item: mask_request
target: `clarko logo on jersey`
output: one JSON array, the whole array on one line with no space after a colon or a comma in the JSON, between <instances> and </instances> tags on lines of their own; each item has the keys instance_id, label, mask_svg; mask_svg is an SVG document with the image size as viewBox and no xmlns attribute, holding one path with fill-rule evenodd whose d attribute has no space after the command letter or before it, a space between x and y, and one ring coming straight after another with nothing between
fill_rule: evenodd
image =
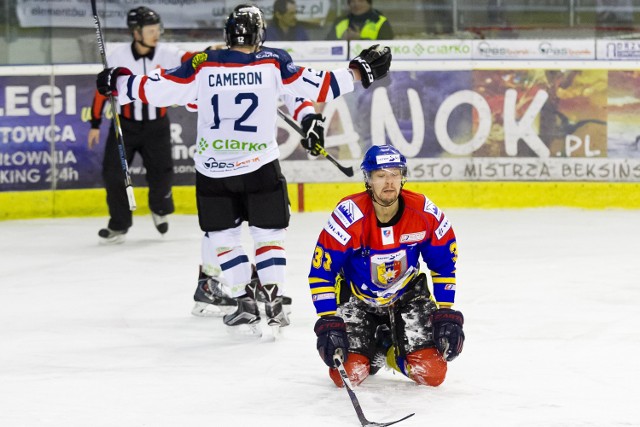
<instances>
[{"instance_id":1,"label":"clarko logo on jersey","mask_svg":"<svg viewBox=\"0 0 640 427\"><path fill-rule=\"evenodd\" d=\"M260 143L232 140L227 139L223 140L222 139L218 139L213 141L211 145L211 149L218 151L241 151L256 152L261 151L267 148L267 143Z\"/></svg>"}]
</instances>

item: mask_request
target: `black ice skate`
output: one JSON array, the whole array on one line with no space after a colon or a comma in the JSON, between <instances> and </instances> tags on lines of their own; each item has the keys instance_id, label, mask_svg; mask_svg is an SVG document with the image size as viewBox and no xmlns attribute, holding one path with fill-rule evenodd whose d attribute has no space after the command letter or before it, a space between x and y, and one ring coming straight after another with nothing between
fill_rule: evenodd
<instances>
[{"instance_id":1,"label":"black ice skate","mask_svg":"<svg viewBox=\"0 0 640 427\"><path fill-rule=\"evenodd\" d=\"M283 296L277 296L278 288L276 284L268 284L262 286L265 296L265 312L267 319L267 325L274 327L284 327L290 324L289 318L283 309Z\"/></svg>"},{"instance_id":2,"label":"black ice skate","mask_svg":"<svg viewBox=\"0 0 640 427\"><path fill-rule=\"evenodd\" d=\"M255 287L248 285L246 287L247 293L246 295L236 298L237 304L236 310L232 313L228 314L223 317L223 323L241 334L247 334L258 336L262 335L260 328L260 316L256 300L255 299Z\"/></svg>"},{"instance_id":3,"label":"black ice skate","mask_svg":"<svg viewBox=\"0 0 640 427\"><path fill-rule=\"evenodd\" d=\"M252 271L251 284L258 284L256 298L259 304L259 308L261 312L265 313L265 305L264 305L267 300L267 296L265 290L260 283L255 265L252 265ZM287 316L291 314L291 308L292 300L290 297L283 295L282 298L282 302L283 310Z\"/></svg>"},{"instance_id":4,"label":"black ice skate","mask_svg":"<svg viewBox=\"0 0 640 427\"><path fill-rule=\"evenodd\" d=\"M98 234L100 238L99 243L107 245L124 243L127 230L113 230L107 227L99 230Z\"/></svg>"},{"instance_id":5,"label":"black ice skate","mask_svg":"<svg viewBox=\"0 0 640 427\"><path fill-rule=\"evenodd\" d=\"M152 212L151 214L155 226L158 231L159 232L163 235L167 232L169 227L168 220L168 215L159 215Z\"/></svg>"},{"instance_id":6,"label":"black ice skate","mask_svg":"<svg viewBox=\"0 0 640 427\"><path fill-rule=\"evenodd\" d=\"M232 298L224 291L222 283L216 278L208 276L200 269L197 287L194 296L195 305L192 310L192 314L199 317L218 317L233 312L237 305L236 300Z\"/></svg>"}]
</instances>

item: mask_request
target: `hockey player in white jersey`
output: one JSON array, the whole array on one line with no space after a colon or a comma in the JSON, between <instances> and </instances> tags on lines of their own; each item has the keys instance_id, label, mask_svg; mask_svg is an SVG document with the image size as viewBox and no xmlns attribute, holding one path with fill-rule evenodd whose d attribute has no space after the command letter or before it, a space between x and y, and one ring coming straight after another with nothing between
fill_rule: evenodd
<instances>
[{"instance_id":1,"label":"hockey player in white jersey","mask_svg":"<svg viewBox=\"0 0 640 427\"><path fill-rule=\"evenodd\" d=\"M349 67L332 71L315 70L295 65L285 50L262 47L266 25L261 9L251 5L239 5L229 16L225 25L225 38L228 49L201 52L177 68L163 71L156 77L131 74L129 70L121 68L106 69L98 75L97 86L102 94L114 94L123 106L138 99L156 106L185 105L196 100L198 111L197 151L194 156L196 175L196 193L200 228L209 234L232 296L237 302L236 310L222 319L229 326L247 325L255 332L260 321L256 299L258 290L252 285L250 260L241 244L241 223L247 221L254 244L257 273L267 296L266 311L267 323L272 326L286 326L290 322L282 308L282 300L286 262L284 242L290 215L286 183L278 163L279 151L275 135L278 98L283 93L324 103L354 90L354 81L361 81L366 89L375 81L387 75L391 60L390 48L376 45L364 50L349 63Z\"/></svg>"}]
</instances>

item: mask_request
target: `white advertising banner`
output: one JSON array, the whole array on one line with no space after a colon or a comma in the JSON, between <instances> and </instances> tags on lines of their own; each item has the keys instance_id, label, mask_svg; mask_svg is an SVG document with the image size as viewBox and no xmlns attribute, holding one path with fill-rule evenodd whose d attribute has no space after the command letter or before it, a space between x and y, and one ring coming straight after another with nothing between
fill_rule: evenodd
<instances>
[{"instance_id":1,"label":"white advertising banner","mask_svg":"<svg viewBox=\"0 0 640 427\"><path fill-rule=\"evenodd\" d=\"M597 59L608 60L640 60L640 40L596 40L597 55Z\"/></svg>"},{"instance_id":2,"label":"white advertising banner","mask_svg":"<svg viewBox=\"0 0 640 427\"><path fill-rule=\"evenodd\" d=\"M379 42L390 47L394 61L403 60L471 60L473 48L471 40L390 40ZM371 46L372 41L364 40L351 42L351 57L355 56L361 52L361 50Z\"/></svg>"},{"instance_id":3,"label":"white advertising banner","mask_svg":"<svg viewBox=\"0 0 640 427\"><path fill-rule=\"evenodd\" d=\"M591 60L595 59L595 45L593 39L586 39L580 40L576 39L538 40L526 40L519 39L515 40L472 40L473 47L472 52L473 59L489 60L494 59L535 60Z\"/></svg>"},{"instance_id":4,"label":"white advertising banner","mask_svg":"<svg viewBox=\"0 0 640 427\"><path fill-rule=\"evenodd\" d=\"M638 182L640 178L640 159L586 158L416 158L407 160L409 181L533 181L616 182ZM339 162L346 167L352 166L355 172L354 177L348 178L329 162L319 156L310 160L286 161L281 162L282 169L289 182L357 182L363 179L359 167L360 161L348 160Z\"/></svg>"},{"instance_id":5,"label":"white advertising banner","mask_svg":"<svg viewBox=\"0 0 640 427\"><path fill-rule=\"evenodd\" d=\"M146 6L156 11L161 17L165 28L221 28L228 15L239 2L235 0L123 0L119 1L103 0L97 0L98 15L104 28L126 28L126 15L129 10L140 5ZM17 0L16 10L19 22L21 27L63 27L86 28L94 27L92 15L90 0ZM330 0L297 0L298 19L305 21L322 22L327 16L330 6ZM273 6L273 0L255 0L251 2L262 8L268 21L272 18Z\"/></svg>"}]
</instances>

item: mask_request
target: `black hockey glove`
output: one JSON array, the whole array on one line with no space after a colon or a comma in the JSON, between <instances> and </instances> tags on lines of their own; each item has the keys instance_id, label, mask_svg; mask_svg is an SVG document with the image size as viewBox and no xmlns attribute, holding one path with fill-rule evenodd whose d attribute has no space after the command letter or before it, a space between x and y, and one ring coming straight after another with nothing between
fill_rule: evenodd
<instances>
[{"instance_id":1,"label":"black hockey glove","mask_svg":"<svg viewBox=\"0 0 640 427\"><path fill-rule=\"evenodd\" d=\"M301 124L306 137L300 141L302 146L307 150L309 150L311 155L316 156L321 153L315 149L316 144L319 144L324 149L324 124L325 118L320 114L309 114L302 119Z\"/></svg>"},{"instance_id":2,"label":"black hockey glove","mask_svg":"<svg viewBox=\"0 0 640 427\"><path fill-rule=\"evenodd\" d=\"M364 88L368 88L374 81L384 78L388 73L392 57L391 52L389 47L383 47L379 45L375 45L363 50L360 54L351 60L349 64L349 68L360 70L361 82Z\"/></svg>"},{"instance_id":3,"label":"black hockey glove","mask_svg":"<svg viewBox=\"0 0 640 427\"><path fill-rule=\"evenodd\" d=\"M461 312L447 308L440 308L431 314L431 322L433 329L433 335L436 346L438 350L442 355L445 360L449 362L455 359L462 352L465 336L463 330L463 325L464 319Z\"/></svg>"},{"instance_id":4,"label":"black hockey glove","mask_svg":"<svg viewBox=\"0 0 640 427\"><path fill-rule=\"evenodd\" d=\"M106 68L100 72L97 76L96 84L98 92L102 95L107 96L111 95L116 96L118 95L117 88L117 77L124 75L132 75L132 72L128 68L122 67L117 67L113 68Z\"/></svg>"},{"instance_id":5,"label":"black hockey glove","mask_svg":"<svg viewBox=\"0 0 640 427\"><path fill-rule=\"evenodd\" d=\"M317 336L317 348L320 356L328 367L334 367L333 357L337 350L341 350L344 357L346 358L348 347L348 340L346 330L346 326L342 318L338 316L324 316L317 321L314 327L314 331Z\"/></svg>"}]
</instances>

